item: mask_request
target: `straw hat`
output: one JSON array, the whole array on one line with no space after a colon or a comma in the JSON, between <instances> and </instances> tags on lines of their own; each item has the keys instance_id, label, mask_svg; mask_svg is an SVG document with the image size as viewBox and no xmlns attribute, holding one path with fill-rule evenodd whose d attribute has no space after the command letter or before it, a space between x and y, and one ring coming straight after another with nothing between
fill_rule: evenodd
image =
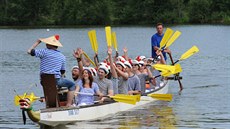
<instances>
[{"instance_id":1,"label":"straw hat","mask_svg":"<svg viewBox=\"0 0 230 129\"><path fill-rule=\"evenodd\" d=\"M47 38L41 38L40 40L45 43L51 45L61 47L63 47L61 43L59 41L59 37L60 39L59 35L55 35Z\"/></svg>"}]
</instances>

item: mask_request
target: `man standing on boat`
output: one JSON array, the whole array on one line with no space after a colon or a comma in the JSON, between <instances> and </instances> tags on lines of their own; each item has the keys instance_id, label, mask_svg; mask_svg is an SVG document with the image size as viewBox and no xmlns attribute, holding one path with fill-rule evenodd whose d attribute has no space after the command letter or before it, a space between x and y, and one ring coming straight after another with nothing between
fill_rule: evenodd
<instances>
[{"instance_id":1,"label":"man standing on boat","mask_svg":"<svg viewBox=\"0 0 230 129\"><path fill-rule=\"evenodd\" d=\"M67 87L69 91L68 90L67 99L67 105L65 106L71 106L74 96L75 87L76 87L74 82L71 81L64 78L66 61L65 58L65 57L61 52L57 50L58 47L62 47L62 45L59 41L59 35L55 35L47 38L37 40L28 50L27 53L33 56L40 58L41 63L40 64L40 75L45 74L53 74L55 75L56 83L58 87ZM34 49L42 42L43 42L46 44L46 48L44 49L38 49L40 50Z\"/></svg>"},{"instance_id":2,"label":"man standing on boat","mask_svg":"<svg viewBox=\"0 0 230 129\"><path fill-rule=\"evenodd\" d=\"M157 59L157 54L155 53L159 50L160 46L160 43L164 35L163 30L163 24L161 23L157 23L156 27L157 33L152 36L151 39L152 56L152 58ZM163 55L165 60L167 60L166 53L170 53L172 52L168 49L170 48L163 48L162 51Z\"/></svg>"}]
</instances>

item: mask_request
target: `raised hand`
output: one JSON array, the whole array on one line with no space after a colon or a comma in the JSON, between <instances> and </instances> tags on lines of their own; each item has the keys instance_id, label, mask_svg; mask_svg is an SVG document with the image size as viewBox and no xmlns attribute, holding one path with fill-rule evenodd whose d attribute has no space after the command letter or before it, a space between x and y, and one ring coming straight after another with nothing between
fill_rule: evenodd
<instances>
[{"instance_id":1,"label":"raised hand","mask_svg":"<svg viewBox=\"0 0 230 129\"><path fill-rule=\"evenodd\" d=\"M125 46L123 49L124 54L125 53L129 52L128 51L128 50Z\"/></svg>"},{"instance_id":2,"label":"raised hand","mask_svg":"<svg viewBox=\"0 0 230 129\"><path fill-rule=\"evenodd\" d=\"M77 58L81 58L82 53L83 55L83 50L80 48L76 48L78 49L74 50L73 56L77 59Z\"/></svg>"},{"instance_id":3,"label":"raised hand","mask_svg":"<svg viewBox=\"0 0 230 129\"><path fill-rule=\"evenodd\" d=\"M112 49L110 48L109 47L107 53L108 51L108 55L112 55Z\"/></svg>"}]
</instances>

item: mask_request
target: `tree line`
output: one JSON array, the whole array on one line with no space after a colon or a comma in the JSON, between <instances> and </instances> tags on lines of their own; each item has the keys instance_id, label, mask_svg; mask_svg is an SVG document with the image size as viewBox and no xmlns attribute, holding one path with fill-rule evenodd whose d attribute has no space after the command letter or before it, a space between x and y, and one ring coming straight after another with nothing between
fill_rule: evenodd
<instances>
[{"instance_id":1,"label":"tree line","mask_svg":"<svg viewBox=\"0 0 230 129\"><path fill-rule=\"evenodd\" d=\"M160 22L168 24L230 24L230 0L0 0L0 26L50 26L55 25L61 26L84 25L151 25Z\"/></svg>"}]
</instances>

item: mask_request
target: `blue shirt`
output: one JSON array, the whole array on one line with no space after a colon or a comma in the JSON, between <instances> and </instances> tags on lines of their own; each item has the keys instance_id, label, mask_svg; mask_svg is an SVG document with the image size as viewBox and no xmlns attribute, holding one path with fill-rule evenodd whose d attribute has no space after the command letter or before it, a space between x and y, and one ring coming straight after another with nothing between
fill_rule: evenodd
<instances>
[{"instance_id":1,"label":"blue shirt","mask_svg":"<svg viewBox=\"0 0 230 129\"><path fill-rule=\"evenodd\" d=\"M156 51L154 49L155 46L160 47L160 43L164 35L165 34L160 35L157 33L155 34L151 37L152 54L152 58L154 58L158 55L156 55ZM163 52L163 57L164 55L165 61L167 59L166 54L167 53Z\"/></svg>"},{"instance_id":2,"label":"blue shirt","mask_svg":"<svg viewBox=\"0 0 230 129\"><path fill-rule=\"evenodd\" d=\"M99 88L97 84L93 82L92 84L92 88L84 88L82 80L81 79L78 83L78 85L80 88L79 92L84 93L94 94L92 95L90 95L78 94L78 105L82 105L84 104L88 105L90 104L94 104L94 96L92 96L99 91Z\"/></svg>"},{"instance_id":3,"label":"blue shirt","mask_svg":"<svg viewBox=\"0 0 230 129\"><path fill-rule=\"evenodd\" d=\"M54 74L55 76L55 78L61 78L61 74L60 70L65 70L66 60L65 62L65 57L61 52L57 50L49 49L46 48L44 49L35 50L35 57L39 57L41 61L40 64L40 74L44 73L49 74Z\"/></svg>"}]
</instances>

